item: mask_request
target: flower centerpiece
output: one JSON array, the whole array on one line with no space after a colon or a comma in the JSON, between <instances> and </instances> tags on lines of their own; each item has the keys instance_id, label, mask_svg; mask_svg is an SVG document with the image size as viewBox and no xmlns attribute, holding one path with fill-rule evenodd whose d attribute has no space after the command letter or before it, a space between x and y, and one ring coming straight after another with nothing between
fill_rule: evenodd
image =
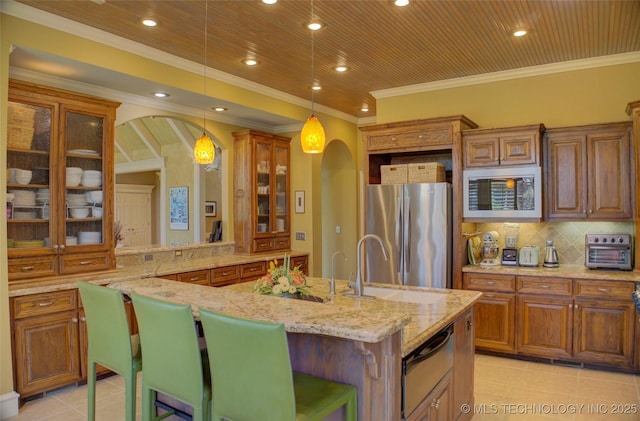
<instances>
[{"instance_id":1,"label":"flower centerpiece","mask_svg":"<svg viewBox=\"0 0 640 421\"><path fill-rule=\"evenodd\" d=\"M290 256L285 253L283 265L278 265L277 259L269 263L269 270L267 274L257 280L253 291L267 295L280 295L287 294L294 295L298 294L304 296L309 295L309 286L306 285L306 278L302 271L298 267L290 268Z\"/></svg>"}]
</instances>

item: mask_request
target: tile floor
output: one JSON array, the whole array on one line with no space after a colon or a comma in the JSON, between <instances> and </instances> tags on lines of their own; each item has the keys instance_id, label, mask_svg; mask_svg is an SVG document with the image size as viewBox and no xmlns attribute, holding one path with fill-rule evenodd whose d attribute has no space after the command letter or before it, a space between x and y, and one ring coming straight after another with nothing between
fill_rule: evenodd
<instances>
[{"instance_id":1,"label":"tile floor","mask_svg":"<svg viewBox=\"0 0 640 421\"><path fill-rule=\"evenodd\" d=\"M484 355L476 355L474 421L547 421L551 420L600 421L640 421L640 376L514 360ZM86 386L72 386L50 392L42 398L29 402L22 407L19 415L10 418L5 421L81 421L86 419ZM124 387L121 377L115 376L97 382L97 421L115 421L124 420ZM138 420L140 416L140 403L138 398ZM613 413L625 411L629 412L625 414Z\"/></svg>"}]
</instances>

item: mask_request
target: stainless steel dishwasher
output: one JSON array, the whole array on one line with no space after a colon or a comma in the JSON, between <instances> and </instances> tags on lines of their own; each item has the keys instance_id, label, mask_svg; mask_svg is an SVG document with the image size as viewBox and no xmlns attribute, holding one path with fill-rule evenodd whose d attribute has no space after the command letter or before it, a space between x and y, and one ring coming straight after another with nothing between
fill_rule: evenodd
<instances>
[{"instance_id":1,"label":"stainless steel dishwasher","mask_svg":"<svg viewBox=\"0 0 640 421\"><path fill-rule=\"evenodd\" d=\"M453 324L443 329L403 359L402 364L402 418L406 419L447 373L453 367L454 340Z\"/></svg>"}]
</instances>

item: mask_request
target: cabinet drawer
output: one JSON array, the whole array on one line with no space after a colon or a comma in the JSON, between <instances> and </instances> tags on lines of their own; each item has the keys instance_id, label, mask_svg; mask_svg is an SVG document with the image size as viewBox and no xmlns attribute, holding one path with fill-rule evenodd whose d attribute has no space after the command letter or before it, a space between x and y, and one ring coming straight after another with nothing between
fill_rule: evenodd
<instances>
[{"instance_id":1,"label":"cabinet drawer","mask_svg":"<svg viewBox=\"0 0 640 421\"><path fill-rule=\"evenodd\" d=\"M564 296L571 296L572 290L571 286L572 282L570 279L519 276L517 279L518 291L521 294L538 294Z\"/></svg>"},{"instance_id":2,"label":"cabinet drawer","mask_svg":"<svg viewBox=\"0 0 640 421\"><path fill-rule=\"evenodd\" d=\"M240 266L236 265L232 266L227 266L223 267L215 268L211 270L212 280L212 284L215 286L222 284L227 284L234 283L235 281L240 279Z\"/></svg>"},{"instance_id":3,"label":"cabinet drawer","mask_svg":"<svg viewBox=\"0 0 640 421\"><path fill-rule=\"evenodd\" d=\"M60 273L64 274L68 274L86 272L91 272L111 269L111 258L109 252L98 252L100 253L95 253L76 255L63 255L60 260L61 264Z\"/></svg>"},{"instance_id":4,"label":"cabinet drawer","mask_svg":"<svg viewBox=\"0 0 640 421\"><path fill-rule=\"evenodd\" d=\"M494 291L515 292L515 276L501 275L493 275L469 273L465 273L463 277L463 288L468 289L482 291Z\"/></svg>"},{"instance_id":5,"label":"cabinet drawer","mask_svg":"<svg viewBox=\"0 0 640 421\"><path fill-rule=\"evenodd\" d=\"M308 256L298 256L296 257L291 257L291 266L295 268L296 267L297 267L306 275L308 275Z\"/></svg>"},{"instance_id":6,"label":"cabinet drawer","mask_svg":"<svg viewBox=\"0 0 640 421\"><path fill-rule=\"evenodd\" d=\"M290 249L290 237L275 237L274 242L273 249L276 250L286 250Z\"/></svg>"},{"instance_id":7,"label":"cabinet drawer","mask_svg":"<svg viewBox=\"0 0 640 421\"><path fill-rule=\"evenodd\" d=\"M210 275L210 270L202 270L200 271L195 271L177 274L177 281L182 282L193 283L203 285L209 285Z\"/></svg>"},{"instance_id":8,"label":"cabinet drawer","mask_svg":"<svg viewBox=\"0 0 640 421\"><path fill-rule=\"evenodd\" d=\"M368 137L368 151L376 151L394 149L401 149L408 150L417 148L424 149L429 149L430 146L435 146L450 145L452 142L452 138L449 126L402 133L373 135Z\"/></svg>"},{"instance_id":9,"label":"cabinet drawer","mask_svg":"<svg viewBox=\"0 0 640 421\"><path fill-rule=\"evenodd\" d=\"M248 263L240 266L240 277L244 280L247 278L256 279L266 274L267 269L265 261L259 261L261 262Z\"/></svg>"},{"instance_id":10,"label":"cabinet drawer","mask_svg":"<svg viewBox=\"0 0 640 421\"><path fill-rule=\"evenodd\" d=\"M254 239L253 242L252 251L255 252L271 251L273 248L273 239L271 238L267 238L265 239Z\"/></svg>"},{"instance_id":11,"label":"cabinet drawer","mask_svg":"<svg viewBox=\"0 0 640 421\"><path fill-rule=\"evenodd\" d=\"M630 282L600 281L576 280L576 298L598 298L617 299L631 301L632 299L631 295L634 289L634 284Z\"/></svg>"},{"instance_id":12,"label":"cabinet drawer","mask_svg":"<svg viewBox=\"0 0 640 421\"><path fill-rule=\"evenodd\" d=\"M12 299L12 304L13 318L16 319L64 311L75 310L78 304L77 299L76 290L60 291L16 297Z\"/></svg>"},{"instance_id":13,"label":"cabinet drawer","mask_svg":"<svg viewBox=\"0 0 640 421\"><path fill-rule=\"evenodd\" d=\"M8 279L13 280L46 276L53 275L57 272L56 259L52 257L42 257L38 258L12 258L8 260Z\"/></svg>"}]
</instances>

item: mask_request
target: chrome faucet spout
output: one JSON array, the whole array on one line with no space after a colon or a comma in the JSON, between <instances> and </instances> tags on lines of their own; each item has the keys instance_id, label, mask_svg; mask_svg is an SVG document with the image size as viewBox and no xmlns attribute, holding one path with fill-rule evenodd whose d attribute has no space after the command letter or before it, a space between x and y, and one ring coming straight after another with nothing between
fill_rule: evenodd
<instances>
[{"instance_id":1,"label":"chrome faucet spout","mask_svg":"<svg viewBox=\"0 0 640 421\"><path fill-rule=\"evenodd\" d=\"M368 239L376 240L379 244L382 250L385 261L388 261L388 256L387 251L384 246L382 239L378 236L374 234L366 234L358 241L357 246L357 258L356 279L354 283L350 283L350 287L354 289L353 295L357 297L363 297L363 282L361 274L361 264L362 246L364 242Z\"/></svg>"},{"instance_id":2,"label":"chrome faucet spout","mask_svg":"<svg viewBox=\"0 0 640 421\"><path fill-rule=\"evenodd\" d=\"M330 288L330 295L335 295L335 259L337 255L341 254L345 257L344 258L345 263L348 259L343 251L336 251L332 256L332 267L331 271Z\"/></svg>"}]
</instances>

